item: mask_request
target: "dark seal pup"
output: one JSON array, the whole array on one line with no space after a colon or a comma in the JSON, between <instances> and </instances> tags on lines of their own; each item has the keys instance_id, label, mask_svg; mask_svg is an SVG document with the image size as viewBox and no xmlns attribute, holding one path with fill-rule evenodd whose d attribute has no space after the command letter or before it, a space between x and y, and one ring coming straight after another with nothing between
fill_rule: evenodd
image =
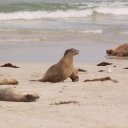
<instances>
[{"instance_id":1,"label":"dark seal pup","mask_svg":"<svg viewBox=\"0 0 128 128\"><path fill-rule=\"evenodd\" d=\"M21 102L31 102L35 101L39 98L38 94L23 94L15 88L11 87L7 88L0 88L0 101L6 101Z\"/></svg>"},{"instance_id":2,"label":"dark seal pup","mask_svg":"<svg viewBox=\"0 0 128 128\"><path fill-rule=\"evenodd\" d=\"M123 57L127 57L128 55L128 42L127 44L123 44L113 49L106 50L106 53L110 56L114 56Z\"/></svg>"},{"instance_id":3,"label":"dark seal pup","mask_svg":"<svg viewBox=\"0 0 128 128\"><path fill-rule=\"evenodd\" d=\"M74 82L79 80L79 78L77 74L78 74L78 68L77 70L74 66L73 57L78 54L79 54L79 50L78 50L71 48L72 49L67 49L64 54L64 55L57 64L55 64L48 69L45 74L43 78L38 81L45 82L59 82L63 81L68 78L70 77L72 80Z\"/></svg>"}]
</instances>

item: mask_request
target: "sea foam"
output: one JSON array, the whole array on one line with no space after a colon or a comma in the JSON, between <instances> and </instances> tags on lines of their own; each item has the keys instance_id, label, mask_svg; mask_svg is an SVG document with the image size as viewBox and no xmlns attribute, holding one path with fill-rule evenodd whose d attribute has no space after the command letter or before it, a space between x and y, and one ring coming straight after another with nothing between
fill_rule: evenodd
<instances>
[{"instance_id":1,"label":"sea foam","mask_svg":"<svg viewBox=\"0 0 128 128\"><path fill-rule=\"evenodd\" d=\"M106 15L104 14L117 15L128 15L128 8L126 7L120 8L122 7L118 8L110 7L112 8L108 7L98 7L100 8L96 8L95 11L97 13L103 14Z\"/></svg>"},{"instance_id":2,"label":"sea foam","mask_svg":"<svg viewBox=\"0 0 128 128\"><path fill-rule=\"evenodd\" d=\"M64 11L60 10L52 12L44 11L23 11L19 12L7 13L0 13L0 20L17 20L21 19L26 20L38 19L47 18L73 18L82 17L86 17L92 15L93 11L89 9L90 10L82 10L76 11L78 10L72 10Z\"/></svg>"},{"instance_id":3,"label":"sea foam","mask_svg":"<svg viewBox=\"0 0 128 128\"><path fill-rule=\"evenodd\" d=\"M40 19L49 18L53 19L62 18L82 18L90 16L93 16L98 14L107 15L128 15L128 7L126 6L116 6L118 7L114 6L101 5L97 6L84 9L74 10L70 9L68 10L64 10L48 11L25 11L11 12L7 13L1 12L0 15L0 20L31 20Z\"/></svg>"},{"instance_id":4,"label":"sea foam","mask_svg":"<svg viewBox=\"0 0 128 128\"><path fill-rule=\"evenodd\" d=\"M91 34L89 33L96 34L102 34L103 32L103 30L99 29L95 30L84 30L79 32L85 34Z\"/></svg>"}]
</instances>

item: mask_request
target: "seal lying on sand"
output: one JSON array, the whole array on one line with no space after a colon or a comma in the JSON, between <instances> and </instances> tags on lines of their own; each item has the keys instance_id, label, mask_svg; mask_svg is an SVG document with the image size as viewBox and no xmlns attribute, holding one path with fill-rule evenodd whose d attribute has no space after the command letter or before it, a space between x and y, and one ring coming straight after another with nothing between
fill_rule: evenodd
<instances>
[{"instance_id":1,"label":"seal lying on sand","mask_svg":"<svg viewBox=\"0 0 128 128\"><path fill-rule=\"evenodd\" d=\"M127 44L123 44L119 46L116 48L108 50L106 50L106 53L110 56L115 56L124 57L128 56L128 42Z\"/></svg>"},{"instance_id":2,"label":"seal lying on sand","mask_svg":"<svg viewBox=\"0 0 128 128\"><path fill-rule=\"evenodd\" d=\"M73 82L78 81L79 79L78 74L77 76L78 72L78 68L77 70L74 66L73 60L73 56L77 55L78 53L79 55L79 50L78 50L71 48L72 49L67 49L64 54L64 55L60 61L56 64L50 67L46 72L43 78L38 81L45 82L58 82L63 81L69 77L71 78Z\"/></svg>"},{"instance_id":3,"label":"seal lying on sand","mask_svg":"<svg viewBox=\"0 0 128 128\"><path fill-rule=\"evenodd\" d=\"M22 94L21 92L17 91L17 89L10 87L8 88L1 88L0 91L0 101L8 101L23 102L30 102L35 101L40 97L36 94Z\"/></svg>"},{"instance_id":4,"label":"seal lying on sand","mask_svg":"<svg viewBox=\"0 0 128 128\"><path fill-rule=\"evenodd\" d=\"M0 85L17 85L18 83L19 82L15 79L4 78L0 78Z\"/></svg>"}]
</instances>

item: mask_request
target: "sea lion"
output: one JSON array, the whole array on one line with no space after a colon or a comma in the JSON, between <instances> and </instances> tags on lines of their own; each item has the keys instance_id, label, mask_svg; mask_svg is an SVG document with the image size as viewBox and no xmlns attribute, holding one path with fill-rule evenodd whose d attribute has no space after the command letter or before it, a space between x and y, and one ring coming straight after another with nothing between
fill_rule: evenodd
<instances>
[{"instance_id":1,"label":"sea lion","mask_svg":"<svg viewBox=\"0 0 128 128\"><path fill-rule=\"evenodd\" d=\"M16 89L17 88L10 87L8 88L0 88L0 101L11 101L15 102L13 101L18 102L30 102L35 101L39 98L38 94L23 94Z\"/></svg>"},{"instance_id":2,"label":"sea lion","mask_svg":"<svg viewBox=\"0 0 128 128\"><path fill-rule=\"evenodd\" d=\"M0 78L0 85L17 85L18 83L19 82L15 79L4 78Z\"/></svg>"},{"instance_id":3,"label":"sea lion","mask_svg":"<svg viewBox=\"0 0 128 128\"><path fill-rule=\"evenodd\" d=\"M73 57L78 54L79 54L79 50L77 50L73 48L69 49L67 49L64 54L64 55L57 64L52 65L46 72L44 75L44 77L38 81L45 82L59 82L63 81L69 77L71 78L73 82L77 81L79 80L78 73L78 69L75 68L73 61Z\"/></svg>"},{"instance_id":4,"label":"sea lion","mask_svg":"<svg viewBox=\"0 0 128 128\"><path fill-rule=\"evenodd\" d=\"M127 44L123 44L113 49L106 50L106 53L110 56L115 56L124 57L128 56L128 42Z\"/></svg>"}]
</instances>

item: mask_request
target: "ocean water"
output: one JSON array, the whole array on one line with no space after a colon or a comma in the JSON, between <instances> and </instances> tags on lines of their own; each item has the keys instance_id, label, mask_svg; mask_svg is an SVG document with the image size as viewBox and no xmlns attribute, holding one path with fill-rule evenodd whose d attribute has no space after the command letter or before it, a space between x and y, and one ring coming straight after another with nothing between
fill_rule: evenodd
<instances>
[{"instance_id":1,"label":"ocean water","mask_svg":"<svg viewBox=\"0 0 128 128\"><path fill-rule=\"evenodd\" d=\"M106 49L117 45L123 43L127 43L128 37L128 0L0 0L0 61L47 61L53 60L54 61L59 58L62 53L68 48L73 47L79 49L81 53L80 57L77 57L78 61L99 60L104 59Z\"/></svg>"}]
</instances>

